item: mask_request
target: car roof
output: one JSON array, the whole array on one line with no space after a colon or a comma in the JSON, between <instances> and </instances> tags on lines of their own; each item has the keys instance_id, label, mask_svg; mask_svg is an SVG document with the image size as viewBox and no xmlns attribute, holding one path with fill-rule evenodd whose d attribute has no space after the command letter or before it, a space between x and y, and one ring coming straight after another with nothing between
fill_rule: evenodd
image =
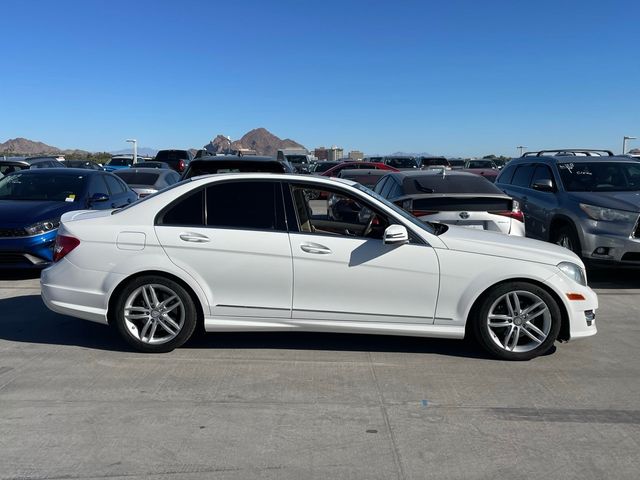
<instances>
[{"instance_id":1,"label":"car roof","mask_svg":"<svg viewBox=\"0 0 640 480\"><path fill-rule=\"evenodd\" d=\"M280 162L275 157L263 156L256 156L252 155L248 156L236 155L224 155L220 156L212 155L206 155L208 156L203 156L191 161L192 166L196 162L200 162L205 161L209 162L214 161L237 161L260 162L268 162L266 161Z\"/></svg>"},{"instance_id":2,"label":"car roof","mask_svg":"<svg viewBox=\"0 0 640 480\"><path fill-rule=\"evenodd\" d=\"M140 167L131 167L131 168L119 170L112 172L117 175L120 174L124 174L132 172L143 173L154 173L159 174L171 172L175 172L174 170L166 168L141 167Z\"/></svg>"},{"instance_id":3,"label":"car roof","mask_svg":"<svg viewBox=\"0 0 640 480\"><path fill-rule=\"evenodd\" d=\"M428 170L408 170L396 172L389 172L388 175L392 175L396 177L404 177L402 178L411 177L434 176L470 176L477 177L478 175L469 172L465 172L457 170L445 170L443 175L443 169L430 169Z\"/></svg>"},{"instance_id":4,"label":"car roof","mask_svg":"<svg viewBox=\"0 0 640 480\"><path fill-rule=\"evenodd\" d=\"M627 156L619 155L612 156L526 156L515 158L508 163L508 165L513 165L537 163L552 165L570 163L608 163L613 161L627 163L638 163L638 161Z\"/></svg>"},{"instance_id":5,"label":"car roof","mask_svg":"<svg viewBox=\"0 0 640 480\"><path fill-rule=\"evenodd\" d=\"M338 183L350 186L354 186L359 183L349 180L336 177L328 177L312 175L305 175L286 173L255 172L230 172L228 173L208 174L192 177L186 181L200 182L212 178L220 179L229 178L245 178L248 180L257 180L261 179L268 180L283 180L295 182L303 182L322 183L330 185Z\"/></svg>"}]
</instances>

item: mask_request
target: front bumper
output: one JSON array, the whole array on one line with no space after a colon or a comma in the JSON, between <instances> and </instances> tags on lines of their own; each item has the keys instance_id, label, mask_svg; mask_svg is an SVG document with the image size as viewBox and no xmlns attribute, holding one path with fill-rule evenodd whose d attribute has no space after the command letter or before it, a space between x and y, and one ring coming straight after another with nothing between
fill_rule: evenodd
<instances>
[{"instance_id":1,"label":"front bumper","mask_svg":"<svg viewBox=\"0 0 640 480\"><path fill-rule=\"evenodd\" d=\"M562 340L572 340L592 336L597 333L596 320L596 312L598 308L598 300L597 295L590 287L577 284L561 273L557 273L547 281L561 298L568 316L569 324L569 328ZM583 299L579 300L570 300L571 294L576 294L581 295Z\"/></svg>"},{"instance_id":2,"label":"front bumper","mask_svg":"<svg viewBox=\"0 0 640 480\"><path fill-rule=\"evenodd\" d=\"M604 232L583 232L582 249L582 254L583 258L604 263L609 263L633 265L640 266L640 238L636 238L623 235L615 234ZM601 254L595 253L598 248L606 249L605 253Z\"/></svg>"},{"instance_id":3,"label":"front bumper","mask_svg":"<svg viewBox=\"0 0 640 480\"><path fill-rule=\"evenodd\" d=\"M43 234L26 237L4 237L0 238L0 269L40 269L49 265L53 257L53 251L57 230L53 230Z\"/></svg>"}]
</instances>

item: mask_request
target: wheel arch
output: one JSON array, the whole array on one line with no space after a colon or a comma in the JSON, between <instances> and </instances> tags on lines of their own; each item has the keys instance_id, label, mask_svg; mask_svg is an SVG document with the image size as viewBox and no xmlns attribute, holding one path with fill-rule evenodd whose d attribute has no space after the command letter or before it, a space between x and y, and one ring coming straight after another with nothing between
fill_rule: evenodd
<instances>
[{"instance_id":1,"label":"wheel arch","mask_svg":"<svg viewBox=\"0 0 640 480\"><path fill-rule=\"evenodd\" d=\"M548 232L548 236L547 241L552 242L555 231L563 226L568 226L574 229L579 240L582 242L582 238L574 220L568 216L563 214L555 214L552 218L550 222Z\"/></svg>"},{"instance_id":2,"label":"wheel arch","mask_svg":"<svg viewBox=\"0 0 640 480\"><path fill-rule=\"evenodd\" d=\"M561 295L548 285L538 280L525 277L518 277L503 280L495 283L485 289L475 298L466 318L465 325L465 338L469 338L471 334L472 323L483 299L490 290L502 284L514 282L523 282L532 284L541 288L551 295L557 303L561 313L561 325L557 340L566 341L570 340L570 321L567 307L561 297Z\"/></svg>"},{"instance_id":3,"label":"wheel arch","mask_svg":"<svg viewBox=\"0 0 640 480\"><path fill-rule=\"evenodd\" d=\"M198 316L197 321L197 325L201 327L204 325L204 306L200 297L192 286L183 279L176 275L162 270L144 270L132 274L121 280L110 293L107 308L107 320L110 326L113 324L114 316L114 305L119 294L132 280L145 276L161 276L176 282L184 288L191 297L195 304Z\"/></svg>"}]
</instances>

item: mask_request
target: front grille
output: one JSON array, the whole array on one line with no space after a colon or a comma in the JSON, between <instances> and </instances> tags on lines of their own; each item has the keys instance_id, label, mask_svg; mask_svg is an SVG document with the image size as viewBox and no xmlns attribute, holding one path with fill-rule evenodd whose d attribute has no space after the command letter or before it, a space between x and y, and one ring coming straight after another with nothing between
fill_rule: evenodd
<instances>
[{"instance_id":1,"label":"front grille","mask_svg":"<svg viewBox=\"0 0 640 480\"><path fill-rule=\"evenodd\" d=\"M631 261L640 262L640 252L626 252L628 253L624 253L621 259L623 261Z\"/></svg>"},{"instance_id":2,"label":"front grille","mask_svg":"<svg viewBox=\"0 0 640 480\"><path fill-rule=\"evenodd\" d=\"M20 237L24 237L29 235L28 234L24 228L0 228L0 238Z\"/></svg>"}]
</instances>

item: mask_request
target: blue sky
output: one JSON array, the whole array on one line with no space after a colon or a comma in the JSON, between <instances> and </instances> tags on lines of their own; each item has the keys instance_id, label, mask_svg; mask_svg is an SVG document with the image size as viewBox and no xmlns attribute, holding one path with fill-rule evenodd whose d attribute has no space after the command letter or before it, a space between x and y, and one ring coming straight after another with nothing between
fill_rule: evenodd
<instances>
[{"instance_id":1,"label":"blue sky","mask_svg":"<svg viewBox=\"0 0 640 480\"><path fill-rule=\"evenodd\" d=\"M254 127L264 127L281 137L293 138L309 148L333 144L370 153L405 151L455 155L514 154L521 143L532 148L582 146L621 149L622 135L640 136L640 1L390 1L147 1L41 1L3 0L1 7L0 54L3 65L0 81L0 142L20 135L64 148L107 150L126 148L125 138L136 137L142 147L200 147L220 132L235 139Z\"/></svg>"}]
</instances>

